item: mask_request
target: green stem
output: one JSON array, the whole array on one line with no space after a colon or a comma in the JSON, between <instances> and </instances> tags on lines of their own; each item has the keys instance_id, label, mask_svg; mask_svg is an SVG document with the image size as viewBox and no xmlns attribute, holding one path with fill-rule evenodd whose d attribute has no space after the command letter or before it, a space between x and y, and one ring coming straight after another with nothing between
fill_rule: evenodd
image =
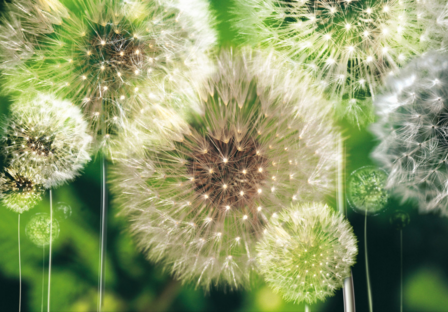
<instances>
[{"instance_id":1,"label":"green stem","mask_svg":"<svg viewBox=\"0 0 448 312\"><path fill-rule=\"evenodd\" d=\"M400 312L403 312L403 234L401 229L400 232Z\"/></svg>"},{"instance_id":2,"label":"green stem","mask_svg":"<svg viewBox=\"0 0 448 312\"><path fill-rule=\"evenodd\" d=\"M19 308L19 312L21 312L21 308L22 292L22 283L21 264L21 253L20 234L20 219L21 215L19 212L18 217L18 247L19 265Z\"/></svg>"},{"instance_id":3,"label":"green stem","mask_svg":"<svg viewBox=\"0 0 448 312\"><path fill-rule=\"evenodd\" d=\"M52 257L52 241L53 221L53 217L52 196L52 189L49 190L50 200L50 228L49 249L49 259L48 280L48 284L47 305L47 312L50 312L50 305L51 285L51 277Z\"/></svg>"},{"instance_id":4,"label":"green stem","mask_svg":"<svg viewBox=\"0 0 448 312\"><path fill-rule=\"evenodd\" d=\"M345 154L342 136L341 135L339 139L338 154L341 156L338 160L338 173L337 180L338 184L337 201L337 206L339 211L342 215L346 215L345 211L344 196L344 191L343 193L344 185L344 179L345 177L344 170ZM344 312L356 312L355 303L355 299L353 277L351 273L350 276L345 279L343 284L343 288Z\"/></svg>"},{"instance_id":5,"label":"green stem","mask_svg":"<svg viewBox=\"0 0 448 312\"><path fill-rule=\"evenodd\" d=\"M311 312L310 308L306 303L305 306L305 312Z\"/></svg>"},{"instance_id":6,"label":"green stem","mask_svg":"<svg viewBox=\"0 0 448 312\"><path fill-rule=\"evenodd\" d=\"M41 312L43 312L44 300L44 278L45 278L44 274L44 270L45 266L44 267L45 250L45 246L43 246L42 261L42 285L41 302Z\"/></svg>"},{"instance_id":7,"label":"green stem","mask_svg":"<svg viewBox=\"0 0 448 312\"><path fill-rule=\"evenodd\" d=\"M101 214L101 237L100 262L99 291L99 296L98 311L100 312L103 306L103 302L105 283L104 279L105 275L105 256L106 234L106 215L107 211L106 194L106 166L105 157L102 153L102 191Z\"/></svg>"},{"instance_id":8,"label":"green stem","mask_svg":"<svg viewBox=\"0 0 448 312\"><path fill-rule=\"evenodd\" d=\"M102 182L102 186L101 193L102 191L101 202L101 223L100 227L101 229L100 246L99 281L99 291L98 312L101 312L103 307L105 284L105 262L106 230L106 225L107 201L106 194L107 190L106 185L106 161L104 151L104 145L101 154L101 161L102 173L101 178ZM101 111L101 128L102 138L103 144L106 144L104 140L106 139L106 126L104 118L104 106L105 104L103 100Z\"/></svg>"},{"instance_id":9,"label":"green stem","mask_svg":"<svg viewBox=\"0 0 448 312\"><path fill-rule=\"evenodd\" d=\"M369 310L370 312L374 311L373 310L372 294L371 287L370 278L368 261L367 232L367 211L365 214L364 234L365 257L365 264L366 276L368 292Z\"/></svg>"}]
</instances>

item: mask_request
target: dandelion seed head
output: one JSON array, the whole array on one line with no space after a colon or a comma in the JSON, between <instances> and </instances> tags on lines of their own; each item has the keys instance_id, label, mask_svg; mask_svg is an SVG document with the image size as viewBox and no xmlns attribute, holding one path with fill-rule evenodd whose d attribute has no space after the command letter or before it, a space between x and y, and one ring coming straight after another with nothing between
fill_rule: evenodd
<instances>
[{"instance_id":1,"label":"dandelion seed head","mask_svg":"<svg viewBox=\"0 0 448 312\"><path fill-rule=\"evenodd\" d=\"M49 214L43 213L38 213L28 222L25 228L25 232L27 236L35 245L41 247L50 245L50 231L51 233L51 242L53 242L59 237L60 229L59 223L55 217L51 218Z\"/></svg>"},{"instance_id":2,"label":"dandelion seed head","mask_svg":"<svg viewBox=\"0 0 448 312\"><path fill-rule=\"evenodd\" d=\"M45 187L54 187L74 178L83 167L90 159L90 150L91 136L87 133L88 127L79 108L66 101L62 101L49 94L31 92L21 95L12 106L11 118L4 123L2 140L5 156L11 158L12 162L26 168L34 168L39 174Z\"/></svg>"},{"instance_id":3,"label":"dandelion seed head","mask_svg":"<svg viewBox=\"0 0 448 312\"><path fill-rule=\"evenodd\" d=\"M207 1L201 0L163 1L75 0L73 6L80 8L72 11L66 8L64 17L60 19L57 27L37 27L30 32L34 36L26 43L30 50L30 56L22 62L12 64L5 59L0 65L9 78L5 85L7 91L25 90L31 86L40 91L51 92L81 107L90 124L91 132L97 147L107 150L113 140L101 141L108 133L112 140L122 129L122 122L111 121L114 116L124 120L131 118L136 111L149 103L139 99L139 93L153 88L167 90L180 87L184 80L201 81L210 73L211 67L207 57L208 51L215 43L215 32L212 28L213 21L210 16ZM16 21L20 24L27 24L30 17L23 14ZM99 112L101 116L94 116L93 112ZM0 30L12 26L7 24ZM0 50L0 62L2 52L4 44ZM31 4L36 1L28 0Z\"/></svg>"},{"instance_id":4,"label":"dandelion seed head","mask_svg":"<svg viewBox=\"0 0 448 312\"><path fill-rule=\"evenodd\" d=\"M347 191L347 198L350 205L355 211L364 214L377 214L385 208L389 197L388 191L386 189L387 177L388 177L386 172L373 166L367 166L360 168L351 173L348 184Z\"/></svg>"},{"instance_id":5,"label":"dandelion seed head","mask_svg":"<svg viewBox=\"0 0 448 312\"><path fill-rule=\"evenodd\" d=\"M324 299L329 296L333 296L335 291L343 286L343 280L350 276L350 267L355 264L357 252L357 241L351 226L342 216L335 213L326 205L319 203L307 203L303 204L295 204L281 211L277 217L271 219L262 238L256 246L258 263L260 272L273 290L283 295L284 299L288 301L312 303Z\"/></svg>"},{"instance_id":6,"label":"dandelion seed head","mask_svg":"<svg viewBox=\"0 0 448 312\"><path fill-rule=\"evenodd\" d=\"M373 120L372 98L376 90L380 87L390 71L396 70L403 61L403 57L411 57L433 49L439 49L443 43L448 23L435 21L441 18L440 12L446 12L444 1L416 1L412 0L396 1L345 1L323 0L292 1L274 0L243 0L235 4L234 12L238 17L235 21L236 28L243 34L242 39L247 43L260 44L288 51L292 58L307 67L313 66L314 77L324 82L325 90L331 102L338 103L337 110L338 117L346 117L356 125L361 126ZM356 83L361 77L366 79L367 83L364 87ZM355 104L347 101L352 98L356 98ZM340 75L344 75L346 79L340 81ZM425 42L420 41L423 35Z\"/></svg>"},{"instance_id":7,"label":"dandelion seed head","mask_svg":"<svg viewBox=\"0 0 448 312\"><path fill-rule=\"evenodd\" d=\"M235 288L247 285L254 269L255 244L272 214L289 205L295 195L299 202L321 198L332 190L337 151L336 142L337 134L321 97L316 95L305 78L274 59L275 54L247 51L240 52L224 51L218 58L216 72L190 100L192 104L200 98L202 113L191 121L186 120L176 126L163 122L170 130L151 126L147 119L153 120L153 115L142 114L136 121L140 142L146 147L138 156L126 155L118 159L113 185L124 213L131 217L133 229L141 247L152 260L161 262L179 278L205 288L220 284ZM123 140L134 147L135 137L125 134ZM295 173L295 180L290 180L290 173ZM194 229L187 225L191 223L198 224ZM309 142L312 147L304 146L303 141ZM218 241L214 233L221 233ZM199 245L198 237L205 239ZM319 154L314 153L316 148L320 150Z\"/></svg>"},{"instance_id":8,"label":"dandelion seed head","mask_svg":"<svg viewBox=\"0 0 448 312\"><path fill-rule=\"evenodd\" d=\"M386 188L404 201L411 199L416 200L421 212L435 211L443 215L448 215L448 182L447 120L446 120L448 97L447 89L448 81L448 58L447 54L432 52L415 59L389 79L385 90L375 101L376 110L379 117L378 122L372 126L372 131L381 142L371 155L388 173Z\"/></svg>"}]
</instances>

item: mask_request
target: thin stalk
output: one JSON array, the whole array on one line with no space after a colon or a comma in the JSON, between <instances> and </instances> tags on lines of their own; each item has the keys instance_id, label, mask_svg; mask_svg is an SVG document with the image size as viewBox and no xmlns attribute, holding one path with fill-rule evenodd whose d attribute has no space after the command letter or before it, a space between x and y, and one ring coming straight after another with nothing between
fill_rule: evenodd
<instances>
[{"instance_id":1,"label":"thin stalk","mask_svg":"<svg viewBox=\"0 0 448 312\"><path fill-rule=\"evenodd\" d=\"M403 234L401 229L400 232L400 312L403 312Z\"/></svg>"},{"instance_id":2,"label":"thin stalk","mask_svg":"<svg viewBox=\"0 0 448 312\"><path fill-rule=\"evenodd\" d=\"M45 266L44 262L45 256L45 246L43 246L42 261L42 286L41 303L41 312L43 312L44 298L44 281L45 275L44 276L45 269L44 271Z\"/></svg>"},{"instance_id":3,"label":"thin stalk","mask_svg":"<svg viewBox=\"0 0 448 312\"><path fill-rule=\"evenodd\" d=\"M47 312L50 312L50 305L51 285L51 277L52 257L52 241L53 221L53 217L52 196L52 189L49 190L50 200L50 229L49 250L49 259L48 276L47 305Z\"/></svg>"},{"instance_id":4,"label":"thin stalk","mask_svg":"<svg viewBox=\"0 0 448 312\"><path fill-rule=\"evenodd\" d=\"M373 310L372 294L371 287L369 269L368 260L368 256L367 237L367 211L365 214L364 234L364 238L365 256L365 264L366 276L368 293L369 309L370 312L374 311Z\"/></svg>"},{"instance_id":5,"label":"thin stalk","mask_svg":"<svg viewBox=\"0 0 448 312\"><path fill-rule=\"evenodd\" d=\"M311 312L310 308L306 303L305 306L305 312Z\"/></svg>"},{"instance_id":6,"label":"thin stalk","mask_svg":"<svg viewBox=\"0 0 448 312\"><path fill-rule=\"evenodd\" d=\"M107 211L106 194L106 166L105 157L103 153L101 163L102 161L102 191L101 214L101 229L100 258L99 269L100 273L99 280L99 294L98 311L101 312L103 305L103 300L105 285L104 279L105 275L105 256L106 234L106 215Z\"/></svg>"},{"instance_id":7,"label":"thin stalk","mask_svg":"<svg viewBox=\"0 0 448 312\"><path fill-rule=\"evenodd\" d=\"M340 136L339 141L339 145L338 147L339 151L340 159L338 159L338 173L337 180L338 184L337 201L337 206L339 211L342 215L346 215L345 211L344 192L343 193L344 187L345 173L344 171L345 153L342 136ZM355 299L353 276L351 273L350 276L345 279L343 285L344 312L356 312Z\"/></svg>"},{"instance_id":8,"label":"thin stalk","mask_svg":"<svg viewBox=\"0 0 448 312\"><path fill-rule=\"evenodd\" d=\"M21 253L20 234L20 219L21 215L19 212L18 217L18 247L19 265L19 308L19 312L21 312L21 308L22 292L22 283L21 264Z\"/></svg>"},{"instance_id":9,"label":"thin stalk","mask_svg":"<svg viewBox=\"0 0 448 312\"><path fill-rule=\"evenodd\" d=\"M101 154L102 177L101 175L102 184L101 193L102 191L101 204L101 222L100 227L101 231L100 244L100 249L99 272L99 291L98 312L102 311L105 286L105 258L106 236L106 223L107 203L106 172L106 163L104 151L102 151ZM102 140L104 140L106 135L106 130L104 118L103 108L102 107L101 122Z\"/></svg>"}]
</instances>

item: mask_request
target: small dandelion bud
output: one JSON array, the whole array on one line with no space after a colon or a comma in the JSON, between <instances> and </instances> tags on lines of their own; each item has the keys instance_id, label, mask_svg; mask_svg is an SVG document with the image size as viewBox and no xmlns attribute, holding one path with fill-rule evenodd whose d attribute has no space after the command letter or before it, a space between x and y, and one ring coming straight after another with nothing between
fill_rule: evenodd
<instances>
[{"instance_id":1,"label":"small dandelion bud","mask_svg":"<svg viewBox=\"0 0 448 312\"><path fill-rule=\"evenodd\" d=\"M80 109L67 101L61 101L52 95L33 92L21 95L13 105L11 117L4 125L2 142L7 155L12 155L12 162L18 162L25 168L33 168L40 176L45 187L49 188L60 185L69 180L73 179L90 159L89 152L91 136L87 134L87 124L84 120ZM21 126L21 131L16 131L17 126Z\"/></svg>"},{"instance_id":2,"label":"small dandelion bud","mask_svg":"<svg viewBox=\"0 0 448 312\"><path fill-rule=\"evenodd\" d=\"M0 173L0 198L6 207L18 213L22 213L34 207L37 203L41 201L44 191L39 175L36 171L31 168L25 168L13 165L11 167L5 168L4 173Z\"/></svg>"},{"instance_id":3,"label":"small dandelion bud","mask_svg":"<svg viewBox=\"0 0 448 312\"><path fill-rule=\"evenodd\" d=\"M282 294L284 299L290 301L312 303L330 296L334 295L335 290L342 287L344 279L350 276L350 267L354 265L357 252L357 240L349 223L341 216L332 211L328 206L318 203L307 203L300 205L294 205L280 212L277 218L272 218L256 248L258 254L257 258L260 271L273 290Z\"/></svg>"},{"instance_id":4,"label":"small dandelion bud","mask_svg":"<svg viewBox=\"0 0 448 312\"><path fill-rule=\"evenodd\" d=\"M391 225L396 229L401 231L402 230L410 223L410 217L408 213L403 211L398 210L393 213L389 220Z\"/></svg>"},{"instance_id":5,"label":"small dandelion bud","mask_svg":"<svg viewBox=\"0 0 448 312\"><path fill-rule=\"evenodd\" d=\"M372 155L386 170L389 175L385 187L404 200L413 199L418 200L418 205L421 212L435 211L448 216L448 176L447 171L448 165L446 120L448 97L447 91L448 81L448 55L440 53L429 53L414 60L394 76L389 78L385 91L375 101L379 121L373 125L372 130L380 141L379 145L374 151Z\"/></svg>"},{"instance_id":6,"label":"small dandelion bud","mask_svg":"<svg viewBox=\"0 0 448 312\"><path fill-rule=\"evenodd\" d=\"M234 288L248 285L254 266L254 247L270 216L292 202L294 194L299 201L318 199L332 191L337 158L336 130L320 97L316 96L308 82L280 62L274 61L274 55L248 51L236 53L225 51L219 56L217 71L202 88L190 101L193 105L200 95L203 113L184 127L171 127L169 121L160 124L169 126L173 133L151 124L154 116L143 114L135 119L138 139L123 132L123 140L130 146L145 144L144 151L118 158L112 183L124 213L130 216L140 246L152 260L161 261L179 278L205 288L222 283ZM305 147L298 135L323 152L315 154L313 149ZM218 245L214 233L221 233ZM297 174L292 182L289 177L291 173ZM166 174L170 179L160 179L161 174ZM198 225L193 230L190 226L191 222ZM276 189L273 193L263 190ZM198 237L205 239L200 244ZM174 226L176 220L180 225Z\"/></svg>"},{"instance_id":7,"label":"small dandelion bud","mask_svg":"<svg viewBox=\"0 0 448 312\"><path fill-rule=\"evenodd\" d=\"M52 242L59 237L60 229L59 223L55 217L51 219L49 214L43 213L37 213L27 224L25 230L27 237L36 245L40 247L47 246L50 244L50 229L51 231L51 242Z\"/></svg>"},{"instance_id":8,"label":"small dandelion bud","mask_svg":"<svg viewBox=\"0 0 448 312\"><path fill-rule=\"evenodd\" d=\"M234 13L239 17L235 19L235 26L245 41L257 45L261 43L285 51L295 60L309 70L314 77L322 82L323 88L331 103L338 103L337 112L340 117L345 117L359 126L374 120L372 99L390 72L399 68L409 58L434 49L446 49L446 22L436 22L444 15L438 15L445 10L446 1L417 1L413 0L393 1L372 1L368 0L348 1L319 0L297 1L271 0L243 0L235 2Z\"/></svg>"}]
</instances>

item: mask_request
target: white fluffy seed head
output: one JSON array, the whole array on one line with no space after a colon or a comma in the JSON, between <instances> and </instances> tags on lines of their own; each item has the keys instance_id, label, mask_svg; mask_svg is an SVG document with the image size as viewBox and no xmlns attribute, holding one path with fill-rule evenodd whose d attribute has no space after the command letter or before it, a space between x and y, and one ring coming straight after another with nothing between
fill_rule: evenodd
<instances>
[{"instance_id":1,"label":"white fluffy seed head","mask_svg":"<svg viewBox=\"0 0 448 312\"><path fill-rule=\"evenodd\" d=\"M177 88L177 81L185 78L193 82L203 80L211 70L207 55L209 50L215 43L215 32L211 27L213 23L209 13L207 0L146 1L96 0L74 0L73 10L66 9L68 15L61 19L58 27L52 27L50 32L36 28L34 39L27 43L31 55L22 61L14 64L4 61L0 64L8 78L6 84L6 90L24 90L31 86L45 92L50 91L61 97L69 100L81 107L91 127L92 134L99 147L107 148L118 132L123 131L122 124L134 111L144 105L138 99L140 93L148 92L152 87L166 89ZM26 24L29 20L24 16L19 19L18 23Z\"/></svg>"},{"instance_id":2,"label":"white fluffy seed head","mask_svg":"<svg viewBox=\"0 0 448 312\"><path fill-rule=\"evenodd\" d=\"M351 226L341 215L337 214L329 207L320 203L306 203L304 204L295 204L281 211L276 218L272 218L256 248L258 253L257 258L259 269L273 290L283 295L284 300L297 302L304 301L312 304L318 300L324 300L329 296L333 296L335 291L343 286L343 280L350 276L350 268L356 263L357 247L357 241Z\"/></svg>"},{"instance_id":3,"label":"white fluffy seed head","mask_svg":"<svg viewBox=\"0 0 448 312\"><path fill-rule=\"evenodd\" d=\"M238 1L234 10L239 17L235 22L240 33L245 34L246 41L275 47L289 52L294 59L313 71L315 78L321 82L325 92L338 108L337 113L360 125L373 121L372 98L387 76L414 56L430 50L445 47L446 23L435 21L445 7L446 1L411 0L369 1L362 0L356 1L313 0L295 1L271 0L244 0Z\"/></svg>"},{"instance_id":4,"label":"white fluffy seed head","mask_svg":"<svg viewBox=\"0 0 448 312\"><path fill-rule=\"evenodd\" d=\"M417 200L420 211L424 212L433 211L439 212L443 215L448 215L448 156L447 121L448 105L448 54L428 53L410 63L389 80L383 94L376 99L375 104L379 118L378 122L371 128L381 142L373 153L374 158L382 164L389 174L386 186L405 201L410 198Z\"/></svg>"},{"instance_id":5,"label":"white fluffy seed head","mask_svg":"<svg viewBox=\"0 0 448 312\"><path fill-rule=\"evenodd\" d=\"M332 191L334 172L338 157L337 134L321 97L315 96L312 87L300 73L275 60L275 55L247 51L235 54L226 50L218 57L216 73L199 92L200 99L191 98L192 105L199 101L203 109L202 115L184 121L187 127L171 128L167 135L157 127L151 129L152 114L149 119L143 115L136 122L146 126L139 128L139 144L149 138L157 144L146 144L143 152L118 159L114 173L113 186L123 213L128 215L139 245L152 260L161 262L177 277L205 288L221 284L236 288L247 285L254 268L255 245L269 218L276 212L289 205L294 200L307 201L321 198ZM125 135L127 143L135 146L134 135ZM155 141L155 134L163 137Z\"/></svg>"},{"instance_id":6,"label":"white fluffy seed head","mask_svg":"<svg viewBox=\"0 0 448 312\"><path fill-rule=\"evenodd\" d=\"M31 168L39 174L45 187L54 187L74 178L89 160L91 137L87 132L87 125L79 108L67 101L63 101L50 94L32 92L19 96L12 107L11 117L3 126L3 133L2 142L5 155L11 164L26 168Z\"/></svg>"}]
</instances>

